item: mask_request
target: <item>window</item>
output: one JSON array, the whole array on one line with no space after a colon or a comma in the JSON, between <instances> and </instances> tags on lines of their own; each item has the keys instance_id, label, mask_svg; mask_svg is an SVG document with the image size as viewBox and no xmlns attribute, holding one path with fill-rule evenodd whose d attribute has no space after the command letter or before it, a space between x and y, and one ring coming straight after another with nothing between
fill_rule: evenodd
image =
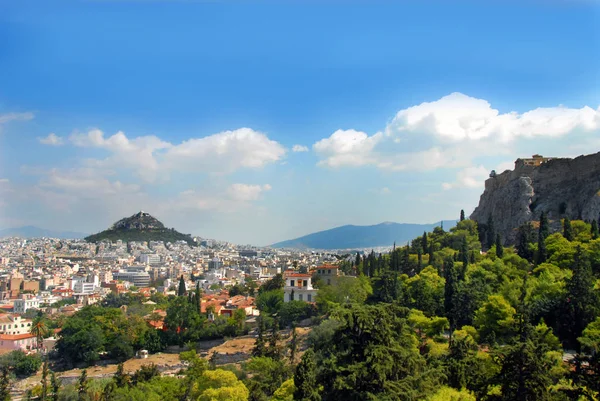
<instances>
[{"instance_id":1,"label":"window","mask_svg":"<svg viewBox=\"0 0 600 401\"><path fill-rule=\"evenodd\" d=\"M292 286L292 288L295 284L295 280L290 280L290 286Z\"/></svg>"},{"instance_id":2,"label":"window","mask_svg":"<svg viewBox=\"0 0 600 401\"><path fill-rule=\"evenodd\" d=\"M299 301L303 301L303 294L299 294L299 296L298 297Z\"/></svg>"},{"instance_id":3,"label":"window","mask_svg":"<svg viewBox=\"0 0 600 401\"><path fill-rule=\"evenodd\" d=\"M307 301L310 302L312 301L312 296L313 295L309 294L307 296Z\"/></svg>"},{"instance_id":4,"label":"window","mask_svg":"<svg viewBox=\"0 0 600 401\"><path fill-rule=\"evenodd\" d=\"M308 286L308 281L306 280L303 281L303 286L306 287Z\"/></svg>"}]
</instances>

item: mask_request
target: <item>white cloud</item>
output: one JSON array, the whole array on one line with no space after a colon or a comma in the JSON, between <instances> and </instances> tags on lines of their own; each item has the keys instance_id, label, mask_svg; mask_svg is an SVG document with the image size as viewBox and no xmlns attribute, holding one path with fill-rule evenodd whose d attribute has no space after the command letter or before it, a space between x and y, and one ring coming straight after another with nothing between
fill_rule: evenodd
<instances>
[{"instance_id":1,"label":"white cloud","mask_svg":"<svg viewBox=\"0 0 600 401\"><path fill-rule=\"evenodd\" d=\"M248 128L242 128L232 131L226 131L201 138L196 138L185 141L180 144L169 149L164 156L164 165L170 169L180 171L216 172L229 173L242 168L260 168L270 163L277 162L285 156L285 148L277 142L270 139L264 134Z\"/></svg>"},{"instance_id":2,"label":"white cloud","mask_svg":"<svg viewBox=\"0 0 600 401\"><path fill-rule=\"evenodd\" d=\"M352 130L338 130L329 137L316 142L313 147L321 159L317 165L339 168L345 166L374 166L383 170L396 171L425 171L443 168L470 168L460 180L465 184L480 163L476 163L475 159L493 156L514 155L518 140L537 137L556 138L575 133L581 134L600 130L600 107L596 110L588 106L577 109L561 106L549 108L539 108L522 113L512 112L502 114L491 106L486 100L474 98L460 93L453 93L438 100L417 105L399 111L382 132L370 136L364 132Z\"/></svg>"},{"instance_id":3,"label":"white cloud","mask_svg":"<svg viewBox=\"0 0 600 401\"><path fill-rule=\"evenodd\" d=\"M102 172L92 169L81 168L67 170L53 169L46 173L38 186L62 192L75 194L81 198L97 197L111 195L121 195L124 193L134 193L140 191L140 186L135 184L125 184L118 180L112 181L106 178Z\"/></svg>"},{"instance_id":4,"label":"white cloud","mask_svg":"<svg viewBox=\"0 0 600 401\"><path fill-rule=\"evenodd\" d=\"M232 131L227 131L200 138L193 138L176 145L162 140L155 136L143 136L130 139L121 131L107 138L101 130L93 129L86 133L76 133L71 135L69 139L76 146L101 148L111 152L111 157L101 161L93 159L87 161L87 166L106 167L127 167L135 169L140 176L147 181L153 181L159 173L178 172L211 173L230 173L242 168L259 168L282 159L286 152L284 147L277 142L269 139L266 135L248 128L242 128Z\"/></svg>"},{"instance_id":5,"label":"white cloud","mask_svg":"<svg viewBox=\"0 0 600 401\"><path fill-rule=\"evenodd\" d=\"M476 140L490 137L504 141L511 141L518 137L527 137L542 136L555 137L567 134L576 129L581 129L586 131L597 130L600 126L600 109L595 110L587 106L580 109L573 109L562 106L547 108L539 108L520 114L516 112L511 112L502 114L491 106L486 100L475 98L456 92L433 102L427 102L399 111L385 130L388 135L400 134L406 132L432 135L447 141Z\"/></svg>"},{"instance_id":6,"label":"white cloud","mask_svg":"<svg viewBox=\"0 0 600 401\"><path fill-rule=\"evenodd\" d=\"M30 120L34 118L34 114L30 112L19 113L11 112L13 113L0 114L0 124L4 124L13 121L26 121Z\"/></svg>"},{"instance_id":7,"label":"white cloud","mask_svg":"<svg viewBox=\"0 0 600 401\"><path fill-rule=\"evenodd\" d=\"M307 146L301 145L295 144L297 145L293 145L292 150L294 152L308 152L309 150Z\"/></svg>"},{"instance_id":8,"label":"white cloud","mask_svg":"<svg viewBox=\"0 0 600 401\"><path fill-rule=\"evenodd\" d=\"M8 178L0 178L0 184L7 183L11 182L10 181Z\"/></svg>"},{"instance_id":9,"label":"white cloud","mask_svg":"<svg viewBox=\"0 0 600 401\"><path fill-rule=\"evenodd\" d=\"M482 165L472 166L462 169L456 173L456 179L453 183L444 182L441 187L445 190L459 188L483 188L486 179L488 179L491 172L491 170L486 168ZM502 162L494 170L498 175L505 171L514 169L514 162Z\"/></svg>"},{"instance_id":10,"label":"white cloud","mask_svg":"<svg viewBox=\"0 0 600 401\"><path fill-rule=\"evenodd\" d=\"M43 138L39 138L39 142L43 144L54 146L62 145L63 143L63 138L58 136L54 133L50 133L47 137Z\"/></svg>"},{"instance_id":11,"label":"white cloud","mask_svg":"<svg viewBox=\"0 0 600 401\"><path fill-rule=\"evenodd\" d=\"M380 133L370 136L364 132L353 130L337 130L328 138L322 139L314 144L313 148L323 159L318 164L322 166L334 167L349 166L360 166L378 163L373 152L376 145L384 136Z\"/></svg>"},{"instance_id":12,"label":"white cloud","mask_svg":"<svg viewBox=\"0 0 600 401\"><path fill-rule=\"evenodd\" d=\"M237 183L231 185L228 189L228 194L231 199L239 201L253 201L258 200L262 192L271 190L271 187L268 183L262 186L258 185L252 185Z\"/></svg>"}]
</instances>

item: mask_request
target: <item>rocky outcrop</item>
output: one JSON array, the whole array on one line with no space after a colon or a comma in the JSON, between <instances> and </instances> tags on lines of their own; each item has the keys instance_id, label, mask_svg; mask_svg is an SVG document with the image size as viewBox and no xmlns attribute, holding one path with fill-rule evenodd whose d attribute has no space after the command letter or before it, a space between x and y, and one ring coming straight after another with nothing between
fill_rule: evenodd
<instances>
[{"instance_id":1,"label":"rocky outcrop","mask_svg":"<svg viewBox=\"0 0 600 401\"><path fill-rule=\"evenodd\" d=\"M529 221L538 220L542 212L546 212L550 220L558 220L565 217L587 220L598 219L600 215L600 153L573 158L559 158L546 161L538 166L527 165L517 162L514 170L508 170L500 174L492 174L485 184L485 190L481 196L479 204L470 217L481 225L486 225L491 215L496 232L500 233L506 244L514 241L517 227Z\"/></svg>"}]
</instances>

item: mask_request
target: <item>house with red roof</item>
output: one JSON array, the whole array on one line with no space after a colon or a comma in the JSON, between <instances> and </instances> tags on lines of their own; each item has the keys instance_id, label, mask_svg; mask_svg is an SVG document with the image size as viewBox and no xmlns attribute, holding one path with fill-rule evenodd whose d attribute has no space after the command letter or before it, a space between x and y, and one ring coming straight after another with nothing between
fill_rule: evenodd
<instances>
[{"instance_id":1,"label":"house with red roof","mask_svg":"<svg viewBox=\"0 0 600 401\"><path fill-rule=\"evenodd\" d=\"M284 273L285 284L284 289L284 302L288 302L296 300L307 302L313 302L315 301L318 290L312 287L311 277L313 277L309 274L299 273L291 270Z\"/></svg>"}]
</instances>

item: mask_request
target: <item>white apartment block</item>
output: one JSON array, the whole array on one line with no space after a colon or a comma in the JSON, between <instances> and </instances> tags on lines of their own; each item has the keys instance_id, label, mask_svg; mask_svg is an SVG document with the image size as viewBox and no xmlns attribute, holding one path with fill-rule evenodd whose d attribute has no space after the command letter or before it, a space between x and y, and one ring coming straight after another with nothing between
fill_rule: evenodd
<instances>
[{"instance_id":1,"label":"white apartment block","mask_svg":"<svg viewBox=\"0 0 600 401\"><path fill-rule=\"evenodd\" d=\"M24 313L28 310L33 308L34 309L39 309L40 301L35 297L30 294L21 294L21 298L14 300L13 305L13 309L14 313L18 313L20 314Z\"/></svg>"},{"instance_id":2,"label":"white apartment block","mask_svg":"<svg viewBox=\"0 0 600 401\"><path fill-rule=\"evenodd\" d=\"M9 334L13 335L26 334L30 333L32 321L27 319L24 319L17 315L0 315L0 334Z\"/></svg>"},{"instance_id":3,"label":"white apartment block","mask_svg":"<svg viewBox=\"0 0 600 401\"><path fill-rule=\"evenodd\" d=\"M309 274L292 273L286 272L284 276L285 280L284 293L284 302L289 302L295 300L307 302L315 302L316 295L318 290L312 287L311 279L311 275Z\"/></svg>"}]
</instances>

